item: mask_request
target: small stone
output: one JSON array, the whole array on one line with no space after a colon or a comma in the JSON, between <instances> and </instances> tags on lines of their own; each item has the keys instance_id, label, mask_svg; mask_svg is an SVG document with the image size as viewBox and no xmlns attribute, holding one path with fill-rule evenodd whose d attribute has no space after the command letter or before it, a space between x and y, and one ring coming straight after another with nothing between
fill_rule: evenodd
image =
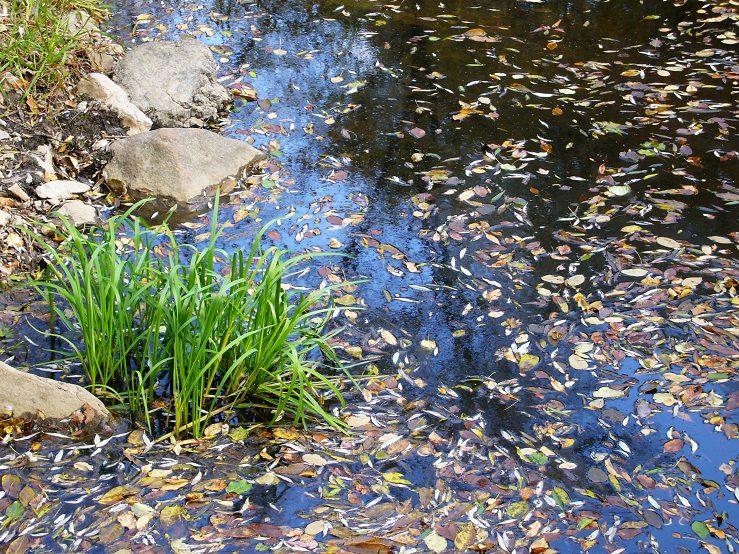
<instances>
[{"instance_id":1,"label":"small stone","mask_svg":"<svg viewBox=\"0 0 739 554\"><path fill-rule=\"evenodd\" d=\"M115 113L120 119L122 123L128 130L128 136L148 131L152 125L152 121L135 105L131 102L125 90L106 76L100 73L91 73L83 78L77 86L76 90L78 94L84 95L100 101L109 110Z\"/></svg>"},{"instance_id":2,"label":"small stone","mask_svg":"<svg viewBox=\"0 0 739 554\"><path fill-rule=\"evenodd\" d=\"M102 51L97 47L86 49L86 53L91 65L94 70L105 73L110 73L114 69L115 63L115 57L108 52Z\"/></svg>"},{"instance_id":3,"label":"small stone","mask_svg":"<svg viewBox=\"0 0 739 554\"><path fill-rule=\"evenodd\" d=\"M0 227L4 227L5 226L9 223L11 219L11 215L3 210L0 210Z\"/></svg>"},{"instance_id":4,"label":"small stone","mask_svg":"<svg viewBox=\"0 0 739 554\"><path fill-rule=\"evenodd\" d=\"M16 183L12 185L7 189L12 194L19 200L22 202L26 202L30 200L30 198L26 192Z\"/></svg>"},{"instance_id":5,"label":"small stone","mask_svg":"<svg viewBox=\"0 0 739 554\"><path fill-rule=\"evenodd\" d=\"M69 199L78 194L82 194L90 191L90 186L80 182L72 180L54 180L39 186L35 189L37 195L41 198L57 202Z\"/></svg>"},{"instance_id":6,"label":"small stone","mask_svg":"<svg viewBox=\"0 0 739 554\"><path fill-rule=\"evenodd\" d=\"M44 182L52 181L57 179L55 171L53 158L54 152L53 147L48 144L37 146L32 155L33 158L44 173L43 178Z\"/></svg>"},{"instance_id":7,"label":"small stone","mask_svg":"<svg viewBox=\"0 0 739 554\"><path fill-rule=\"evenodd\" d=\"M77 227L85 225L94 225L97 221L97 212L94 207L79 200L69 200L62 205L58 212L67 218Z\"/></svg>"}]
</instances>

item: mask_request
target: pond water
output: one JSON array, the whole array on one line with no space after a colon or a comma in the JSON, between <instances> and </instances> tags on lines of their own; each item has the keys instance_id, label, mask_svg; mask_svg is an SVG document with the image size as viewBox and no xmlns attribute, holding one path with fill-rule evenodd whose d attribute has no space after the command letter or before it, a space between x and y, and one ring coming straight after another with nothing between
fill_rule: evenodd
<instances>
[{"instance_id":1,"label":"pond water","mask_svg":"<svg viewBox=\"0 0 739 554\"><path fill-rule=\"evenodd\" d=\"M163 545L229 552L330 549L357 552L483 550L529 552L629 552L734 551L737 507L737 424L739 345L736 114L736 7L728 2L542 1L286 2L277 0L254 2L118 2L110 28L126 44L193 34L210 46L220 62L222 82L244 96L256 90L258 101L237 100L222 130L272 154L250 188L233 196L223 216L225 248L247 248L257 227L278 216L269 238L282 247L340 252L350 256L321 260L291 281L301 287L342 278L367 280L337 292L337 302L350 308L340 349L372 357L381 374L394 376L349 407L365 437L354 441L331 438L318 451L333 464L300 474L274 472L273 460L296 463L298 437L262 435L267 453L230 444L187 453L177 461L160 452L154 463L190 481L244 478L253 484L250 507L224 515L216 502L185 498L182 489L133 481L146 503L183 506L175 524L160 513L154 530L131 529L113 517L93 525L91 512L101 493L134 477L135 455L120 456L121 445L102 447L107 484L40 517L67 549L127 547L137 552ZM207 216L191 221L182 237L197 243ZM97 533L70 532L66 513ZM301 531L309 521L324 521L328 534Z\"/></svg>"}]
</instances>

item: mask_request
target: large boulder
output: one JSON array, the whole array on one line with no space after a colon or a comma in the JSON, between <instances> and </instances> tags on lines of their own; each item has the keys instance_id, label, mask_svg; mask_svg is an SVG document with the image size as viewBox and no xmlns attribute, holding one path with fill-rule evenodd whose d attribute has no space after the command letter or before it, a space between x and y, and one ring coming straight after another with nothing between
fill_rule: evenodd
<instances>
[{"instance_id":1,"label":"large boulder","mask_svg":"<svg viewBox=\"0 0 739 554\"><path fill-rule=\"evenodd\" d=\"M88 412L92 411L93 418L103 420L109 418L110 414L101 401L85 389L73 384L60 382L19 371L0 361L0 412L7 413L19 418L33 418L59 420L64 419L78 411Z\"/></svg>"},{"instance_id":2,"label":"large boulder","mask_svg":"<svg viewBox=\"0 0 739 554\"><path fill-rule=\"evenodd\" d=\"M157 127L181 127L204 126L208 120L216 118L219 111L231 100L228 91L215 79L216 63L207 46L192 37L176 42L155 42L142 44L129 51L117 66L114 78L128 93L132 102L151 118Z\"/></svg>"},{"instance_id":3,"label":"large boulder","mask_svg":"<svg viewBox=\"0 0 739 554\"><path fill-rule=\"evenodd\" d=\"M127 134L131 135L147 131L152 127L152 121L135 105L131 102L125 90L105 75L100 73L91 73L81 79L76 88L77 93L98 100L109 110L115 113L128 130Z\"/></svg>"},{"instance_id":4,"label":"large boulder","mask_svg":"<svg viewBox=\"0 0 739 554\"><path fill-rule=\"evenodd\" d=\"M105 176L108 184L114 191L127 192L138 198L154 197L198 206L219 187L222 193L230 192L243 172L266 155L243 141L225 138L213 132L201 129L164 128L115 141L111 146L112 157L105 169Z\"/></svg>"}]
</instances>

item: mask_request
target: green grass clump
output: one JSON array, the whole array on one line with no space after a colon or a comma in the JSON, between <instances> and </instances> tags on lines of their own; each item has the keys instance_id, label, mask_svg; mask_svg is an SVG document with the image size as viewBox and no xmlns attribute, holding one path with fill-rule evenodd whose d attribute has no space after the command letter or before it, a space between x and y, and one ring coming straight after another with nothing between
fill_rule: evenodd
<instances>
[{"instance_id":1,"label":"green grass clump","mask_svg":"<svg viewBox=\"0 0 739 554\"><path fill-rule=\"evenodd\" d=\"M151 429L154 402L168 399L167 421L176 436L186 431L197 437L216 415L237 409L264 408L272 412L273 421L289 415L295 423L305 425L308 417L318 417L339 428L343 424L323 407L322 400L328 393L344 404L338 376L325 376L323 359L335 367L343 368L329 342L334 333L323 334L332 311L330 287L303 294L283 287L283 279L290 269L315 254L292 255L275 247L261 248L263 230L257 235L249 252L228 253L216 247L218 204L216 200L209 244L201 250L178 243L167 224L148 230L130 211L109 220L86 236L63 218L63 243L57 250L36 236L47 248L50 262L44 277L34 284L49 299L53 312L67 331L55 334L69 345L79 359L94 391L106 391L128 403L132 415ZM72 337L81 332L82 345Z\"/></svg>"},{"instance_id":2,"label":"green grass clump","mask_svg":"<svg viewBox=\"0 0 739 554\"><path fill-rule=\"evenodd\" d=\"M83 61L79 54L83 48L84 36L71 34L64 19L67 14L74 10L84 10L90 14L100 16L106 13L103 5L96 0L0 0L0 77L7 71L20 81L24 99L45 96L53 94L59 90L71 76L76 73Z\"/></svg>"}]
</instances>

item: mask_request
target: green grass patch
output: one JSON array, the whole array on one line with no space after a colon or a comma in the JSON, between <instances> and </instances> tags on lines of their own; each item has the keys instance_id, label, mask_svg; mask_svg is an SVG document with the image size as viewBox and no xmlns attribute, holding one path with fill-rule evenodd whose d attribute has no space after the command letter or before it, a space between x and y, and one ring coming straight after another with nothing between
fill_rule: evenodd
<instances>
[{"instance_id":1,"label":"green grass patch","mask_svg":"<svg viewBox=\"0 0 739 554\"><path fill-rule=\"evenodd\" d=\"M14 77L15 87L23 91L23 98L32 110L37 109L36 101L58 92L72 75L76 74L85 63L84 48L85 33L71 34L65 18L72 10L83 10L96 17L102 17L106 12L105 6L96 0L0 0L0 76L7 73Z\"/></svg>"},{"instance_id":2,"label":"green grass patch","mask_svg":"<svg viewBox=\"0 0 739 554\"><path fill-rule=\"evenodd\" d=\"M33 285L47 297L61 329L54 335L66 342L82 364L93 391L105 393L126 403L135 419L152 429L152 411L165 400L166 427L178 435L188 433L197 437L216 416L239 409L269 410L273 422L288 417L301 426L314 416L338 428L343 425L323 404L329 396L345 404L340 389L344 377L352 380L329 342L335 332L323 332L333 312L330 287L303 294L282 285L288 271L317 254L290 255L277 247L262 248L261 239L266 228L257 235L249 251L226 252L215 246L220 233L217 224L218 204L216 200L208 246L202 249L179 244L167 224L148 229L129 211L84 235L64 218L61 233L64 240L58 249L34 235L48 250L49 265L43 277Z\"/></svg>"}]
</instances>

